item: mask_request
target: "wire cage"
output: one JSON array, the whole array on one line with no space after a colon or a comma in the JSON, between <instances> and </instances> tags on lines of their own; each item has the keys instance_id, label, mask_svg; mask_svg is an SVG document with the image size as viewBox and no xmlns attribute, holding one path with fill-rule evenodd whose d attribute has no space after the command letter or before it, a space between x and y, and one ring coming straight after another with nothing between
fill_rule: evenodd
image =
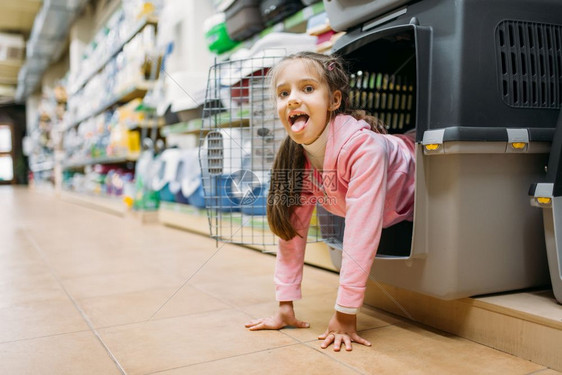
<instances>
[{"instance_id":1,"label":"wire cage","mask_svg":"<svg viewBox=\"0 0 562 375\"><path fill-rule=\"evenodd\" d=\"M269 229L266 214L267 201L272 165L279 146L286 135L285 131L276 114L274 102L270 93L267 74L270 68L284 56L281 52L273 56L265 56L233 61L218 62L210 68L205 102L203 110L203 122L200 140L200 160L205 200L208 215L211 237L221 241L263 247L265 251L271 246L277 246L278 240ZM309 234L309 241L318 241L320 232L314 219Z\"/></svg>"}]
</instances>

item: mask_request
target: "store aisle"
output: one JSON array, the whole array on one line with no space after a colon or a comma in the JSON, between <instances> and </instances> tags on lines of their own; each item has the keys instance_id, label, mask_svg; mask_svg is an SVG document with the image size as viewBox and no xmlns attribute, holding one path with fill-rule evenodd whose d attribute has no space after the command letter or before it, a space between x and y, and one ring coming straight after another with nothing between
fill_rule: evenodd
<instances>
[{"instance_id":1,"label":"store aisle","mask_svg":"<svg viewBox=\"0 0 562 375\"><path fill-rule=\"evenodd\" d=\"M295 305L300 318L311 323L311 329L251 332L242 327L246 320L274 312L275 307L272 277L274 257L236 246L219 244L218 251L212 239L155 224L147 225L131 218L124 218L65 202L48 193L34 192L24 188L0 187L0 373L5 374L292 374L427 374L551 374L556 373L541 366L442 332L436 331L376 310L363 308L359 318L362 335L373 342L371 349L355 345L352 352L335 353L331 350L322 350L316 338L325 328L331 314L337 286L337 274L306 266L303 289L305 298Z\"/></svg>"}]
</instances>

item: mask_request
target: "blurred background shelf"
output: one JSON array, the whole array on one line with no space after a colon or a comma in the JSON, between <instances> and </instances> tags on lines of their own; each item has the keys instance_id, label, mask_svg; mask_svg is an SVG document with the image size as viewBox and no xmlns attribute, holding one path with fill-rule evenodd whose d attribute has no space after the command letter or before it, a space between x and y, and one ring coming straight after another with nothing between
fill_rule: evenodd
<instances>
[{"instance_id":1,"label":"blurred background shelf","mask_svg":"<svg viewBox=\"0 0 562 375\"><path fill-rule=\"evenodd\" d=\"M180 122L175 124L167 125L162 128L161 132L162 136L167 136L173 134L188 134L199 135L201 131L209 131L210 129L203 128L203 119L196 119L185 122ZM226 113L221 115L220 124L217 125L218 128L243 127L249 127L249 119L246 117L238 117L232 118L228 117L228 113Z\"/></svg>"},{"instance_id":2,"label":"blurred background shelf","mask_svg":"<svg viewBox=\"0 0 562 375\"><path fill-rule=\"evenodd\" d=\"M70 89L71 94L74 94L82 88L95 74L99 73L104 66L122 50L125 45L135 37L138 33L142 31L145 26L150 25L157 25L158 19L154 16L147 16L149 17L144 17L138 21L136 25L128 35L128 36L124 38L120 44L115 46L115 48L93 68L92 68L90 73L86 75Z\"/></svg>"},{"instance_id":3,"label":"blurred background shelf","mask_svg":"<svg viewBox=\"0 0 562 375\"><path fill-rule=\"evenodd\" d=\"M141 80L133 83L123 90L116 96L111 98L106 102L105 102L97 108L86 115L83 116L76 120L70 122L65 130L67 130L92 117L101 113L115 105L125 103L137 98L143 98L146 93L154 86L154 82L145 80Z\"/></svg>"},{"instance_id":4,"label":"blurred background shelf","mask_svg":"<svg viewBox=\"0 0 562 375\"><path fill-rule=\"evenodd\" d=\"M65 201L77 204L123 217L127 213L128 209L122 198L120 197L97 195L62 190L60 194L60 198Z\"/></svg>"},{"instance_id":5,"label":"blurred background shelf","mask_svg":"<svg viewBox=\"0 0 562 375\"><path fill-rule=\"evenodd\" d=\"M112 156L96 158L81 161L65 163L62 164L63 169L68 169L81 168L89 165L100 164L114 164L132 162L137 161L141 153L132 153L127 155L121 156Z\"/></svg>"},{"instance_id":6,"label":"blurred background shelf","mask_svg":"<svg viewBox=\"0 0 562 375\"><path fill-rule=\"evenodd\" d=\"M54 168L55 164L54 160L45 160L47 161L39 162L34 164L30 164L30 170L35 173L38 172L46 171L51 170Z\"/></svg>"}]
</instances>

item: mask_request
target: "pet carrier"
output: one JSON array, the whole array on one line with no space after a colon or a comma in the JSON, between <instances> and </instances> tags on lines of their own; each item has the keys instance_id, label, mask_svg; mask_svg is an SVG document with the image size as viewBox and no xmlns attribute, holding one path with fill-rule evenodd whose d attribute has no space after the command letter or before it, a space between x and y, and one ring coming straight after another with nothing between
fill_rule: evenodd
<instances>
[{"instance_id":1,"label":"pet carrier","mask_svg":"<svg viewBox=\"0 0 562 375\"><path fill-rule=\"evenodd\" d=\"M201 179L200 169L192 167L198 163L198 150L192 149L181 149L179 159L175 173L175 179L169 183L170 192L174 195L176 202L191 205L198 208L204 208L205 206L203 190Z\"/></svg>"},{"instance_id":2,"label":"pet carrier","mask_svg":"<svg viewBox=\"0 0 562 375\"><path fill-rule=\"evenodd\" d=\"M417 141L415 211L413 225L385 228L372 274L374 278L392 285L446 299L531 287L549 283L540 215L527 204L527 191L531 182L542 181L562 94L562 28L560 18L562 4L554 0L528 1L445 1L439 0L371 2L324 0L332 25L340 24L349 31L335 43L333 51L346 59L355 75L355 103L384 119L392 132L402 133L415 128ZM334 226L323 230L336 249L343 232L330 233Z\"/></svg>"},{"instance_id":3,"label":"pet carrier","mask_svg":"<svg viewBox=\"0 0 562 375\"><path fill-rule=\"evenodd\" d=\"M225 2L226 8L224 9L228 34L233 41L242 41L246 39L260 31L264 28L263 20L260 11L259 4L259 0L230 0Z\"/></svg>"},{"instance_id":4,"label":"pet carrier","mask_svg":"<svg viewBox=\"0 0 562 375\"><path fill-rule=\"evenodd\" d=\"M270 26L275 23L279 22L303 8L303 3L299 0L260 0L260 11L263 19L266 25Z\"/></svg>"},{"instance_id":5,"label":"pet carrier","mask_svg":"<svg viewBox=\"0 0 562 375\"><path fill-rule=\"evenodd\" d=\"M559 117L553 142L547 169L547 175L545 181L541 183L536 183L531 186L529 193L531 197L531 204L536 207L542 208L547 255L551 281L553 292L557 301L562 304L562 245L561 240L562 232L562 217L560 216L562 212L562 119L562 112Z\"/></svg>"}]
</instances>

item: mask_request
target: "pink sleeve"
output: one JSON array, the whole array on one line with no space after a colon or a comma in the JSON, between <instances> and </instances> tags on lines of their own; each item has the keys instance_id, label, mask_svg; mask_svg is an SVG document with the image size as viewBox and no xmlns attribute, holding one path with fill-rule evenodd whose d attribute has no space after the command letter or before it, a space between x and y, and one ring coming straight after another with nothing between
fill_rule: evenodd
<instances>
[{"instance_id":1,"label":"pink sleeve","mask_svg":"<svg viewBox=\"0 0 562 375\"><path fill-rule=\"evenodd\" d=\"M276 258L276 262L274 278L276 289L276 301L292 301L301 299L301 285L303 270L305 251L310 220L315 206L311 204L305 204L295 208L293 215L293 225L297 231L302 237L297 236L288 241L279 240L279 246Z\"/></svg>"},{"instance_id":2,"label":"pink sleeve","mask_svg":"<svg viewBox=\"0 0 562 375\"><path fill-rule=\"evenodd\" d=\"M382 229L386 188L387 162L386 144L373 136L352 138L343 148L338 161L338 170L349 180L346 202L345 230L343 244L342 266L340 272L340 284L336 303L341 306L358 308L362 306L367 282L372 264L374 260L379 243Z\"/></svg>"}]
</instances>

